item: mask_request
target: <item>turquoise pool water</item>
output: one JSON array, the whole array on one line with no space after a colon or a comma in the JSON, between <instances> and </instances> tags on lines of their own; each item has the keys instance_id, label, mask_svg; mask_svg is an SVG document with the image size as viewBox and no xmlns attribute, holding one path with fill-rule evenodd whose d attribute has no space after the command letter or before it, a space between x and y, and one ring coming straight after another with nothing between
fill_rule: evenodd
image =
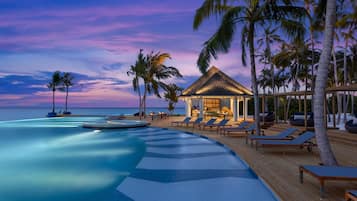
<instances>
[{"instance_id":1,"label":"turquoise pool water","mask_svg":"<svg viewBox=\"0 0 357 201\"><path fill-rule=\"evenodd\" d=\"M94 201L118 200L116 188L120 183L136 166L145 152L145 144L139 138L115 131L97 131L81 128L83 122L100 120L97 118L55 118L51 119L40 119L0 122L0 201L23 201L28 200L45 201L79 201L83 200Z\"/></svg>"},{"instance_id":2,"label":"turquoise pool water","mask_svg":"<svg viewBox=\"0 0 357 201\"><path fill-rule=\"evenodd\" d=\"M81 128L82 123L103 120L100 118L67 118L49 118L0 122L0 201L183 201L274 201L279 200L244 161L227 147L215 141L192 133L153 127L112 130L94 130Z\"/></svg>"}]
</instances>

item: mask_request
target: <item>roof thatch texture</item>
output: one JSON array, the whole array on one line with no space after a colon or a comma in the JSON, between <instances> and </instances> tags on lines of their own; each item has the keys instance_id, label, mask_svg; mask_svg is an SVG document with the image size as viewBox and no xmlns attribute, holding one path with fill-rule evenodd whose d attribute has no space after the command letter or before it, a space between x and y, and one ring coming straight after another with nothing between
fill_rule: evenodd
<instances>
[{"instance_id":1,"label":"roof thatch texture","mask_svg":"<svg viewBox=\"0 0 357 201\"><path fill-rule=\"evenodd\" d=\"M233 96L252 95L251 91L242 85L231 78L216 67L212 66L209 70L190 86L182 92L182 96Z\"/></svg>"}]
</instances>

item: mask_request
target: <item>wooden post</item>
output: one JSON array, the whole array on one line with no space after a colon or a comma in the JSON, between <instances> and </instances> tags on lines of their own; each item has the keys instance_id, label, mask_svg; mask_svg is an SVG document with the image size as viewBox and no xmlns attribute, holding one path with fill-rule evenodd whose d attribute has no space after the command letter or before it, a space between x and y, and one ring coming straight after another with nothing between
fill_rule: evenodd
<instances>
[{"instance_id":1,"label":"wooden post","mask_svg":"<svg viewBox=\"0 0 357 201\"><path fill-rule=\"evenodd\" d=\"M299 108L299 112L301 112L301 96L299 96L298 104Z\"/></svg>"},{"instance_id":2,"label":"wooden post","mask_svg":"<svg viewBox=\"0 0 357 201\"><path fill-rule=\"evenodd\" d=\"M263 118L262 122L263 120L263 126L265 122L264 114L265 116L265 97L263 93L262 100L262 111L263 115L262 120ZM261 117L257 117L255 118L259 118Z\"/></svg>"},{"instance_id":3,"label":"wooden post","mask_svg":"<svg viewBox=\"0 0 357 201\"><path fill-rule=\"evenodd\" d=\"M307 99L306 101L307 97L306 92L305 90L304 97L304 121L305 129L307 129Z\"/></svg>"},{"instance_id":4,"label":"wooden post","mask_svg":"<svg viewBox=\"0 0 357 201\"><path fill-rule=\"evenodd\" d=\"M287 105L286 103L287 101L287 96L285 96L284 107L284 122L287 122L287 107L286 109Z\"/></svg>"},{"instance_id":5,"label":"wooden post","mask_svg":"<svg viewBox=\"0 0 357 201\"><path fill-rule=\"evenodd\" d=\"M327 105L328 107L326 97L326 92L324 95L324 119L326 130L328 126L327 123Z\"/></svg>"},{"instance_id":6,"label":"wooden post","mask_svg":"<svg viewBox=\"0 0 357 201\"><path fill-rule=\"evenodd\" d=\"M336 113L335 108L335 98L336 94L334 93L332 93L332 107L333 121L333 128L336 128L336 116L335 111Z\"/></svg>"}]
</instances>

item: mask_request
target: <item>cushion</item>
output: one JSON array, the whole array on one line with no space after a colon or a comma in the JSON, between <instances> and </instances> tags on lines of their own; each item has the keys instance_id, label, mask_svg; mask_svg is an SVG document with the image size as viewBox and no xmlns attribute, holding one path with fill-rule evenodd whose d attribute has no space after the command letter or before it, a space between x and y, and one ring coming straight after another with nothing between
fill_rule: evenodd
<instances>
[{"instance_id":1,"label":"cushion","mask_svg":"<svg viewBox=\"0 0 357 201\"><path fill-rule=\"evenodd\" d=\"M305 116L303 115L294 115L294 120L299 120L297 119L304 120L305 118Z\"/></svg>"},{"instance_id":2,"label":"cushion","mask_svg":"<svg viewBox=\"0 0 357 201\"><path fill-rule=\"evenodd\" d=\"M265 117L269 114L267 113L260 113L261 118L262 117Z\"/></svg>"},{"instance_id":3,"label":"cushion","mask_svg":"<svg viewBox=\"0 0 357 201\"><path fill-rule=\"evenodd\" d=\"M357 118L355 117L353 117L352 120L353 120L352 124L357 124Z\"/></svg>"}]
</instances>

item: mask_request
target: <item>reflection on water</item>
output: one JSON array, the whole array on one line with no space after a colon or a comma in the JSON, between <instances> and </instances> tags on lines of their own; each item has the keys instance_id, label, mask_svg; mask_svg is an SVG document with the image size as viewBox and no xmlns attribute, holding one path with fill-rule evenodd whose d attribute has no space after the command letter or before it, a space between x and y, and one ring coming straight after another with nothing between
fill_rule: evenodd
<instances>
[{"instance_id":1,"label":"reflection on water","mask_svg":"<svg viewBox=\"0 0 357 201\"><path fill-rule=\"evenodd\" d=\"M0 201L49 200L53 201L62 200L71 201L86 200L115 200L115 189L122 180L129 174L130 170L136 166L145 151L145 146L142 141L121 131L99 131L84 129L80 126L83 121L97 120L97 119L64 118L60 119L52 119L0 122Z\"/></svg>"}]
</instances>

